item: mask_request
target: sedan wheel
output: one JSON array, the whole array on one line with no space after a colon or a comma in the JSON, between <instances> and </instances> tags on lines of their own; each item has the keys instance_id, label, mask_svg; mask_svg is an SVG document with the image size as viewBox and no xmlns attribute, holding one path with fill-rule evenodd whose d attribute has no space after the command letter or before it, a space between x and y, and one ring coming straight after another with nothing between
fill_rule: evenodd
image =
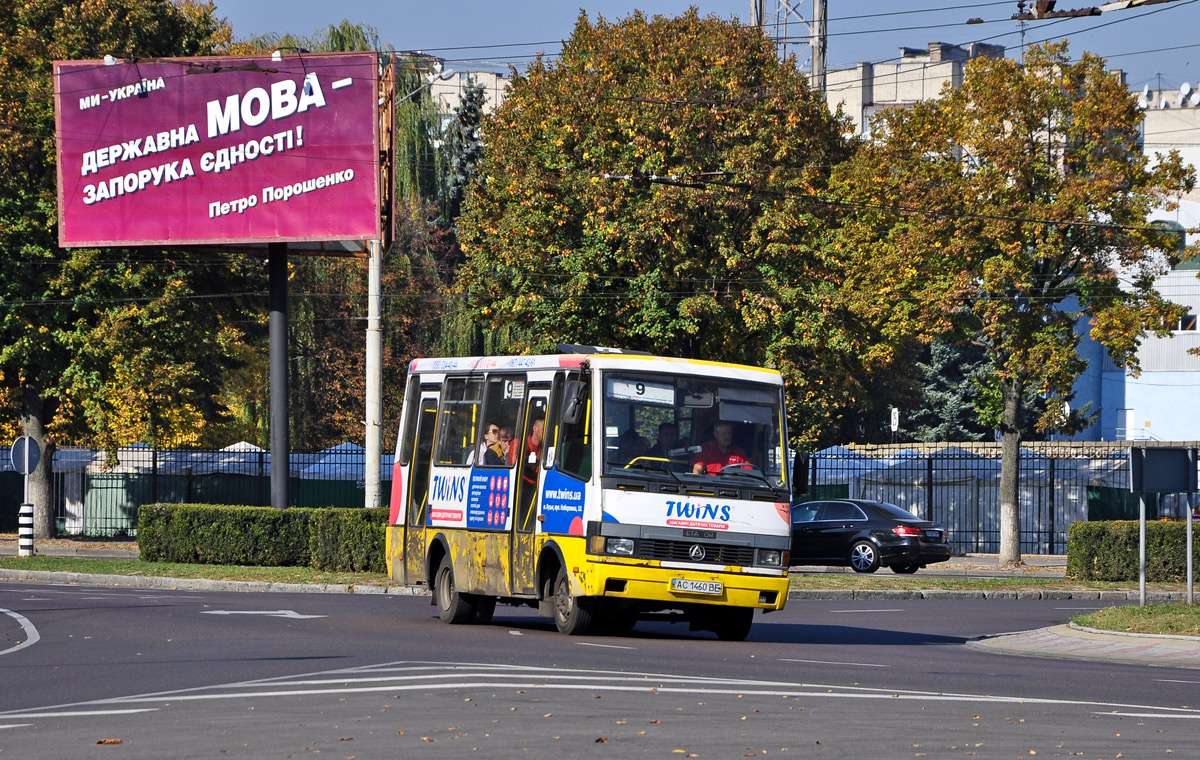
<instances>
[{"instance_id":1,"label":"sedan wheel","mask_svg":"<svg viewBox=\"0 0 1200 760\"><path fill-rule=\"evenodd\" d=\"M873 543L864 540L855 543L851 548L849 558L851 568L857 573L874 573L879 567L879 558L877 549Z\"/></svg>"},{"instance_id":2,"label":"sedan wheel","mask_svg":"<svg viewBox=\"0 0 1200 760\"><path fill-rule=\"evenodd\" d=\"M892 571L898 574L914 574L921 566L918 564L900 564L891 566Z\"/></svg>"}]
</instances>

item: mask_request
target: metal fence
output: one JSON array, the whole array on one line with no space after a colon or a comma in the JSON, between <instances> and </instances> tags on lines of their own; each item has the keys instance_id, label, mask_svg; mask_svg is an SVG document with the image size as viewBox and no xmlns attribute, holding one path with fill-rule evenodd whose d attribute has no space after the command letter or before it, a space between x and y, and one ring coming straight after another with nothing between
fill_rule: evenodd
<instances>
[{"instance_id":1,"label":"metal fence","mask_svg":"<svg viewBox=\"0 0 1200 760\"><path fill-rule=\"evenodd\" d=\"M272 459L270 453L246 443L220 450L130 448L118 450L114 462L107 462L104 451L70 447L58 448L54 455L53 492L57 531L61 534L97 536L135 535L139 506L159 502L266 506L271 503L270 486ZM358 445L347 443L318 452L289 455L289 505L307 507L362 507L365 500L365 451ZM16 513L20 498L20 476L13 472L0 472L0 514ZM393 458L390 453L381 456L382 502L387 507ZM8 495L16 499L10 507ZM11 478L14 488L5 487ZM7 526L0 520L0 531Z\"/></svg>"},{"instance_id":2,"label":"metal fence","mask_svg":"<svg viewBox=\"0 0 1200 760\"><path fill-rule=\"evenodd\" d=\"M862 498L891 502L921 517L944 525L955 552L996 553L1000 547L1000 453L998 444L922 444L915 446L834 447L813 454L810 461L809 498ZM1069 525L1081 520L1138 519L1138 496L1129 492L1128 442L1109 444L1032 444L1021 450L1018 480L1021 553L1065 554ZM1146 498L1149 519L1181 517L1186 513L1186 500L1172 495ZM1195 446L1189 443L1157 445Z\"/></svg>"},{"instance_id":3,"label":"metal fence","mask_svg":"<svg viewBox=\"0 0 1200 760\"><path fill-rule=\"evenodd\" d=\"M115 462L107 462L104 451L66 447L55 450L53 492L58 531L63 534L105 536L135 534L139 506L155 502L270 505L271 453L245 443L218 450L130 448L117 451ZM954 551L989 553L999 551L1000 521L999 485L1000 457L999 444L960 443L828 448L811 455L808 498L852 497L886 500L947 528ZM1065 554L1069 525L1080 520L1137 519L1139 501L1128 489L1128 442L1110 443L1033 443L1022 449L1019 476L1021 553ZM289 503L296 507L359 507L364 504L365 452L359 445L346 443L318 452L292 454L289 458ZM0 468L0 530L14 531L21 494L21 475ZM1149 518L1184 516L1185 500L1168 496L1147 499ZM381 457L382 505L388 506L393 456L388 452ZM1193 442L1151 445L1197 447Z\"/></svg>"}]
</instances>

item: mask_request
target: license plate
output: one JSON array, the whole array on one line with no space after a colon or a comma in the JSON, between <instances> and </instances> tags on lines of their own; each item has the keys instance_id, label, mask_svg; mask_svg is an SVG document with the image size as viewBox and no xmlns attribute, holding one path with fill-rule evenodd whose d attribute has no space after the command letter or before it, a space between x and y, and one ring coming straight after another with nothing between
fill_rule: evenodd
<instances>
[{"instance_id":1,"label":"license plate","mask_svg":"<svg viewBox=\"0 0 1200 760\"><path fill-rule=\"evenodd\" d=\"M941 540L942 536L941 531L937 530L925 530L925 538L933 540Z\"/></svg>"},{"instance_id":2,"label":"license plate","mask_svg":"<svg viewBox=\"0 0 1200 760\"><path fill-rule=\"evenodd\" d=\"M673 578L671 581L671 590L692 593L709 594L718 595L722 593L722 584L719 582L705 581L701 581L689 579Z\"/></svg>"}]
</instances>

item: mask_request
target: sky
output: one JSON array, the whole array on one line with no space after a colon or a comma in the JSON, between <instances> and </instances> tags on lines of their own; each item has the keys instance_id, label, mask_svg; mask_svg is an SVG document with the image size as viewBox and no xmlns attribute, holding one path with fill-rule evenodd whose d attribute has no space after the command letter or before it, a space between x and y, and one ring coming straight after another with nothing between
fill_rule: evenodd
<instances>
[{"instance_id":1,"label":"sky","mask_svg":"<svg viewBox=\"0 0 1200 760\"><path fill-rule=\"evenodd\" d=\"M306 35L344 20L374 26L383 42L398 50L419 50L446 59L446 67L464 72L477 68L504 72L511 63L519 70L539 52L554 55L571 32L581 8L594 20L598 15L615 22L638 9L649 15L678 15L694 4L702 14L750 21L752 0L492 0L338 0L290 0L285 5L257 0L216 0L216 16L226 18L239 38L268 33ZM901 47L924 48L931 40L956 44L978 41L1004 45L1010 57L1018 57L1022 41L1022 23L1010 19L1017 10L1016 0L969 2L965 0L828 0L827 69L847 68L859 62L881 62L897 59ZM1100 16L1025 22L1024 42L1067 38L1074 58L1087 50L1108 58L1110 67L1124 70L1132 89L1176 89L1185 83L1197 88L1200 77L1200 0L1175 0L1137 9L1109 12ZM1094 7L1108 0L1058 0L1058 11ZM803 19L812 20L812 0L792 0ZM765 0L768 20L778 17L779 0ZM789 36L806 36L805 27L793 21L786 30ZM796 47L803 69L810 66L806 47ZM982 19L983 23L967 24L968 19Z\"/></svg>"}]
</instances>

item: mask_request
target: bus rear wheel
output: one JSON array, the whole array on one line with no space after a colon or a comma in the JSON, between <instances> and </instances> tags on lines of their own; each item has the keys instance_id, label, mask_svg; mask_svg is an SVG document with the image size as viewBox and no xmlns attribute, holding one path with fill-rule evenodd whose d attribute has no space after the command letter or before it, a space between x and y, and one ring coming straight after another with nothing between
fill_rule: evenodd
<instances>
[{"instance_id":1,"label":"bus rear wheel","mask_svg":"<svg viewBox=\"0 0 1200 760\"><path fill-rule=\"evenodd\" d=\"M553 598L554 618L558 632L568 635L586 635L592 627L594 607L594 600L587 597L579 597L571 595L569 583L565 569L559 567L553 588Z\"/></svg>"},{"instance_id":2,"label":"bus rear wheel","mask_svg":"<svg viewBox=\"0 0 1200 760\"><path fill-rule=\"evenodd\" d=\"M451 560L448 556L442 559L435 577L435 592L440 621L450 624L463 624L471 621L475 615L475 608L469 596L458 592L455 582L453 569Z\"/></svg>"}]
</instances>

